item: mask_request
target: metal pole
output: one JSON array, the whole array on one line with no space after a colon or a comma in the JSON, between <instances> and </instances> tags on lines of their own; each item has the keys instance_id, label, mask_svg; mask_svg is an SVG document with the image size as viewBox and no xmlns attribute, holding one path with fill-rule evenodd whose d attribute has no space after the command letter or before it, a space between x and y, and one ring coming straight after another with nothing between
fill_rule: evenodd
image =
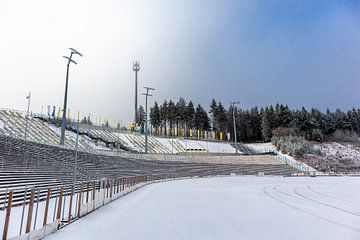
<instances>
[{"instance_id":1,"label":"metal pole","mask_svg":"<svg viewBox=\"0 0 360 240\"><path fill-rule=\"evenodd\" d=\"M149 90L156 90L153 88L147 87L143 87L146 89L146 93L141 94L146 96L146 104L145 102L146 108L145 125L145 154L149 153L148 152L148 130L147 132L148 124L148 109L147 104L148 96L152 96L153 95L149 94Z\"/></svg>"},{"instance_id":2,"label":"metal pole","mask_svg":"<svg viewBox=\"0 0 360 240\"><path fill-rule=\"evenodd\" d=\"M147 116L148 118L148 106L147 108L148 93L146 96L146 109L145 124L145 152L147 155L148 151L148 136L147 132L148 122Z\"/></svg>"},{"instance_id":3,"label":"metal pole","mask_svg":"<svg viewBox=\"0 0 360 240\"><path fill-rule=\"evenodd\" d=\"M25 130L24 139L26 142L27 137L28 125L29 112L31 97L31 93L30 91L28 97L27 95L28 103L27 110L26 119Z\"/></svg>"},{"instance_id":4,"label":"metal pole","mask_svg":"<svg viewBox=\"0 0 360 240\"><path fill-rule=\"evenodd\" d=\"M63 108L62 124L61 127L61 134L60 145L64 145L65 137L65 133L66 119L67 103L68 85L69 68L70 64L70 60L69 60L67 66L66 81L65 88L65 92ZM72 58L73 53L70 54L70 59Z\"/></svg>"},{"instance_id":5,"label":"metal pole","mask_svg":"<svg viewBox=\"0 0 360 240\"><path fill-rule=\"evenodd\" d=\"M118 142L117 145L118 155L120 158L120 148L119 144L120 142L120 138L119 133L120 129L119 128L117 133L118 137L117 135L118 139L117 138Z\"/></svg>"},{"instance_id":6,"label":"metal pole","mask_svg":"<svg viewBox=\"0 0 360 240\"><path fill-rule=\"evenodd\" d=\"M237 140L236 127L235 114L235 110L233 105L233 118L234 132L234 137L236 149L236 154L238 154L238 149Z\"/></svg>"},{"instance_id":7,"label":"metal pole","mask_svg":"<svg viewBox=\"0 0 360 240\"><path fill-rule=\"evenodd\" d=\"M68 85L69 69L70 63L78 64L72 59L73 54L76 54L82 57L82 54L80 53L76 50L72 48L68 48L71 50L70 57L62 56L67 59L68 59L67 68L66 79L65 90L64 101L63 110L62 123L61 130L60 145L64 145L65 139L65 133L66 121L67 103Z\"/></svg>"},{"instance_id":8,"label":"metal pole","mask_svg":"<svg viewBox=\"0 0 360 240\"><path fill-rule=\"evenodd\" d=\"M134 120L134 127L136 127L137 119L137 113L138 107L137 109L138 89L138 79L137 81L138 75L138 71L140 71L140 63L137 61L136 60L133 64L133 70L135 73L135 107L134 105L135 110L134 115L135 113Z\"/></svg>"},{"instance_id":9,"label":"metal pole","mask_svg":"<svg viewBox=\"0 0 360 240\"><path fill-rule=\"evenodd\" d=\"M23 221L25 209L26 200L27 192L27 188L25 188L23 200L22 207L21 221L20 226L19 235L23 234L22 233Z\"/></svg>"},{"instance_id":10,"label":"metal pole","mask_svg":"<svg viewBox=\"0 0 360 240\"><path fill-rule=\"evenodd\" d=\"M78 117L77 128L77 134L76 139L75 152L74 167L74 187L76 182L77 166L78 150L78 146L79 130L79 119Z\"/></svg>"},{"instance_id":11,"label":"metal pole","mask_svg":"<svg viewBox=\"0 0 360 240\"><path fill-rule=\"evenodd\" d=\"M232 106L233 118L234 134L234 139L236 151L236 154L238 154L238 148L237 139L236 126L235 111L235 104L239 104L239 102L230 102L231 106Z\"/></svg>"}]
</instances>

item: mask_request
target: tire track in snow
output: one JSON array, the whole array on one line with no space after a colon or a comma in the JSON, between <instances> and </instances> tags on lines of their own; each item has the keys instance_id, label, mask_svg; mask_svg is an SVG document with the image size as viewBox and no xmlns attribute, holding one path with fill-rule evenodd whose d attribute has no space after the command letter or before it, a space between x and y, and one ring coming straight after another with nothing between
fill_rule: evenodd
<instances>
[{"instance_id":1,"label":"tire track in snow","mask_svg":"<svg viewBox=\"0 0 360 240\"><path fill-rule=\"evenodd\" d=\"M345 209L317 200L309 197L303 194L299 193L298 188L294 188L293 190L296 195L292 195L283 191L277 188L281 185L275 185L273 188L273 189L281 194L291 197L296 198L302 200L308 200L324 206L328 207L344 212L348 214L354 215L360 217L360 214L357 212L355 212ZM311 186L307 186L308 188Z\"/></svg>"},{"instance_id":2,"label":"tire track in snow","mask_svg":"<svg viewBox=\"0 0 360 240\"><path fill-rule=\"evenodd\" d=\"M291 208L307 215L309 215L316 218L320 220L327 221L325 222L331 223L335 225L349 229L360 233L360 229L356 228L352 226L340 223L316 214L309 211L307 211L288 202L275 197L273 195L272 196L268 190L271 186L267 186L263 188L263 193L270 198L278 202Z\"/></svg>"},{"instance_id":3,"label":"tire track in snow","mask_svg":"<svg viewBox=\"0 0 360 240\"><path fill-rule=\"evenodd\" d=\"M277 188L282 185L275 185L274 187L273 185L273 190L274 190L280 193L280 194L294 198L297 198L303 200L303 199L293 195L285 192Z\"/></svg>"},{"instance_id":4,"label":"tire track in snow","mask_svg":"<svg viewBox=\"0 0 360 240\"><path fill-rule=\"evenodd\" d=\"M321 196L323 196L334 199L339 200L350 203L354 203L354 202L344 199L340 198L327 194L319 192L315 190L310 186L308 185L307 187L309 190L310 191L317 194Z\"/></svg>"},{"instance_id":5,"label":"tire track in snow","mask_svg":"<svg viewBox=\"0 0 360 240\"><path fill-rule=\"evenodd\" d=\"M295 194L303 198L311 201L323 206L331 208L342 212L350 214L355 216L360 217L360 214L355 212L350 211L336 206L314 199L303 194L298 191L298 187L295 187L293 191L294 191Z\"/></svg>"}]
</instances>

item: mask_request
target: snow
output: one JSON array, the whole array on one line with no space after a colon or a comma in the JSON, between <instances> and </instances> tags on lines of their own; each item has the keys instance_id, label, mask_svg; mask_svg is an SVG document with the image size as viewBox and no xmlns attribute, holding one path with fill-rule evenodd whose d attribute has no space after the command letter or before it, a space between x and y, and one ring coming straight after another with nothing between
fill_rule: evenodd
<instances>
[{"instance_id":1,"label":"snow","mask_svg":"<svg viewBox=\"0 0 360 240\"><path fill-rule=\"evenodd\" d=\"M228 143L224 143L210 142L201 142L202 145L204 145L208 152L217 153L235 153L236 151L236 149Z\"/></svg>"},{"instance_id":2,"label":"snow","mask_svg":"<svg viewBox=\"0 0 360 240\"><path fill-rule=\"evenodd\" d=\"M119 137L124 143L125 141L126 147L127 147L135 150L140 152L144 151L140 148L139 148L129 140L126 136L127 135L131 135L129 134L125 134L121 133L120 132Z\"/></svg>"},{"instance_id":3,"label":"snow","mask_svg":"<svg viewBox=\"0 0 360 240\"><path fill-rule=\"evenodd\" d=\"M59 136L61 135L61 129L51 124L48 124L48 127L52 130Z\"/></svg>"},{"instance_id":4,"label":"snow","mask_svg":"<svg viewBox=\"0 0 360 240\"><path fill-rule=\"evenodd\" d=\"M4 129L5 125L3 121L1 119L0 121L0 129Z\"/></svg>"},{"instance_id":5,"label":"snow","mask_svg":"<svg viewBox=\"0 0 360 240\"><path fill-rule=\"evenodd\" d=\"M235 153L235 148L228 143L213 142L209 141L194 140L190 140L178 138L168 138L154 137L154 138L167 148L170 152L175 153L179 153L175 146L178 145L182 146L185 149L189 149L187 150L191 151L191 149L196 149L202 151L213 153Z\"/></svg>"},{"instance_id":6,"label":"snow","mask_svg":"<svg viewBox=\"0 0 360 240\"><path fill-rule=\"evenodd\" d=\"M258 143L244 144L247 146L257 152L262 153L276 151L276 149L274 145L270 142L268 143Z\"/></svg>"},{"instance_id":7,"label":"snow","mask_svg":"<svg viewBox=\"0 0 360 240\"><path fill-rule=\"evenodd\" d=\"M322 173L311 167L307 164L303 162L301 162L296 159L288 154L284 154L281 152L276 150L276 148L273 144L269 142L270 143L261 143L247 144L245 145L252 149L256 152L260 153L273 152L277 154L276 158L281 161L301 171L316 172L317 175L321 175Z\"/></svg>"},{"instance_id":8,"label":"snow","mask_svg":"<svg viewBox=\"0 0 360 240\"><path fill-rule=\"evenodd\" d=\"M357 149L351 144L342 144L334 142L328 142L326 143L318 144L314 144L314 148L320 150L322 154L323 154L328 157L330 156L334 157L341 158L351 159L360 164L360 153L359 149Z\"/></svg>"},{"instance_id":9,"label":"snow","mask_svg":"<svg viewBox=\"0 0 360 240\"><path fill-rule=\"evenodd\" d=\"M11 240L14 237L19 236L21 224L21 219L23 208L22 206L16 206L11 209L11 212L9 226L8 236ZM90 212L93 208L93 206L96 208L102 207L103 203L107 203L111 200L109 198L105 199L106 194L106 190L103 189L99 191L96 191L95 200L95 207L93 202L89 201L89 203L85 203L86 192L83 192L82 195L81 215L87 214L88 209ZM31 227L31 231L36 230L40 230L43 226L43 220L45 212L45 201L40 201L37 207L36 194L35 195L35 201L33 211L32 222ZM55 219L56 211L58 204L58 200L55 198L51 198L49 202L49 206L47 223L50 224L54 223ZM64 195L63 202L63 209L61 215L62 219L67 221L69 212L70 202L70 198L68 195ZM143 186L143 184L139 184L137 185L128 187L124 190L118 193L114 193L111 199L115 199L136 189ZM71 215L74 216L77 214L78 201L79 193L76 193L73 198L72 202ZM27 204L24 211L23 225L21 233L23 236L25 233L25 229L29 205ZM4 227L4 224L6 211L0 211L0 233ZM37 217L36 217L36 207L38 210Z\"/></svg>"},{"instance_id":10,"label":"snow","mask_svg":"<svg viewBox=\"0 0 360 240\"><path fill-rule=\"evenodd\" d=\"M352 177L327 177L305 178L263 177L225 177L223 178L210 178L174 181L154 184L145 187L121 198L90 214L51 235L47 239L51 240L62 239L140 239L174 240L181 239L280 239L360 239L360 194L358 190L360 178Z\"/></svg>"},{"instance_id":11,"label":"snow","mask_svg":"<svg viewBox=\"0 0 360 240\"><path fill-rule=\"evenodd\" d=\"M8 236L10 237L14 237L19 235L19 233L21 222L22 206L12 207L10 219ZM38 212L38 216L35 229L39 229L42 227L44 214L45 202L44 201L40 202L39 201ZM48 216L48 222L52 222L53 220L53 216L55 204L55 198L50 200ZM28 211L28 205L26 205L24 213L24 217L22 230L22 234L25 234L26 218ZM1 231L2 231L4 223L5 215L6 211L0 211L0 223ZM36 202L35 204L33 210L32 226L33 228L35 222Z\"/></svg>"}]
</instances>

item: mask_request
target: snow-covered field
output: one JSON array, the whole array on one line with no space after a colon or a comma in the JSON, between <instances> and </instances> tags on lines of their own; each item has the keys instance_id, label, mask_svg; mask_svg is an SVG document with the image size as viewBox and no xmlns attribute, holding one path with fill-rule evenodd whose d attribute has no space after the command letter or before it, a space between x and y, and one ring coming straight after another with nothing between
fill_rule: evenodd
<instances>
[{"instance_id":1,"label":"snow-covered field","mask_svg":"<svg viewBox=\"0 0 360 240\"><path fill-rule=\"evenodd\" d=\"M288 178L280 177L225 177L174 181L149 185L106 206L49 236L49 240L64 239L154 239L158 240L193 239L286 239L360 239L360 194L358 190L360 185L360 178L347 177Z\"/></svg>"}]
</instances>

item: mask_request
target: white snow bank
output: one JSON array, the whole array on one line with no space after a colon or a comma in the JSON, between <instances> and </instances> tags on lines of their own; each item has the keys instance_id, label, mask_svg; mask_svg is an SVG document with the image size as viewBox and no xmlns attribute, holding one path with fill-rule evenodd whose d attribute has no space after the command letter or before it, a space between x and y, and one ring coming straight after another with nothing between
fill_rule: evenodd
<instances>
[{"instance_id":1,"label":"white snow bank","mask_svg":"<svg viewBox=\"0 0 360 240\"><path fill-rule=\"evenodd\" d=\"M273 177L229 177L227 178L214 178L174 181L150 185L118 200L102 208L48 237L49 240L64 239L155 239L159 240L196 239L251 239L262 240L275 239L279 240L298 239L322 239L333 240L344 239L351 240L360 239L360 194L358 190L360 183L360 178L342 177L293 178Z\"/></svg>"}]
</instances>

